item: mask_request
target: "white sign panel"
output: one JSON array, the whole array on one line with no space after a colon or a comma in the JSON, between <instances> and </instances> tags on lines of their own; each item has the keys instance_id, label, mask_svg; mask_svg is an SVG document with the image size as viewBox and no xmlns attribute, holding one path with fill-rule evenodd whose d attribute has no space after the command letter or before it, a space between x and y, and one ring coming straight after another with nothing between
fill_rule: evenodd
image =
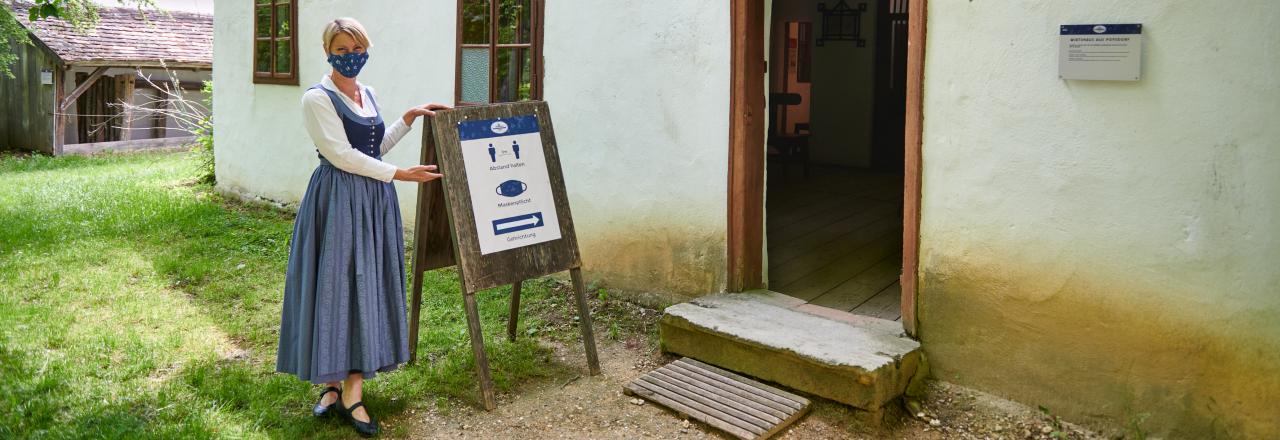
<instances>
[{"instance_id":1,"label":"white sign panel","mask_svg":"<svg viewBox=\"0 0 1280 440\"><path fill-rule=\"evenodd\" d=\"M559 225L536 115L524 115L505 118L459 122L458 126L460 143L473 209L481 255L493 253L561 238Z\"/></svg>"},{"instance_id":2,"label":"white sign panel","mask_svg":"<svg viewBox=\"0 0 1280 440\"><path fill-rule=\"evenodd\" d=\"M1061 79L1135 81L1140 79L1141 68L1142 24L1088 24L1086 25L1062 25L1060 30L1059 74Z\"/></svg>"}]
</instances>

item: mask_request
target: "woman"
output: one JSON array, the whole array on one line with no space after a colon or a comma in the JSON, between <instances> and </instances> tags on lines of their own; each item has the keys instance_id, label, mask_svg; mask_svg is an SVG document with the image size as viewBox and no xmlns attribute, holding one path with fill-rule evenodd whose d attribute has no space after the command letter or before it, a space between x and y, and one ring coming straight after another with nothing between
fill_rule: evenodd
<instances>
[{"instance_id":1,"label":"woman","mask_svg":"<svg viewBox=\"0 0 1280 440\"><path fill-rule=\"evenodd\" d=\"M362 404L362 382L380 372L391 371L408 360L407 321L405 311L405 276L402 222L393 180L423 182L440 178L434 166L414 166L403 170L380 159L409 131L416 118L450 107L432 102L410 109L388 126L383 123L373 90L355 80L369 56L369 40L365 29L356 20L343 17L326 24L322 40L332 70L302 95L306 127L322 162L312 174L295 221L287 269L276 371L291 373L315 384L327 384L312 412L318 417L338 412L346 416L361 435L376 435L379 425Z\"/></svg>"}]
</instances>

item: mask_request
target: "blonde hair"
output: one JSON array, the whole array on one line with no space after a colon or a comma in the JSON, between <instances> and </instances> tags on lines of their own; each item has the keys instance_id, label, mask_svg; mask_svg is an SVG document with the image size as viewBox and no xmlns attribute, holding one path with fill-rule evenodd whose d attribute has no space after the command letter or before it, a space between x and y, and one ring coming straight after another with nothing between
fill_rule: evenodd
<instances>
[{"instance_id":1,"label":"blonde hair","mask_svg":"<svg viewBox=\"0 0 1280 440\"><path fill-rule=\"evenodd\" d=\"M325 27L323 34L323 43L326 54L331 53L331 47L333 39L340 33L345 33L351 36L357 44L364 46L366 50L372 45L365 29L358 21L353 18L347 17L340 17L328 23Z\"/></svg>"}]
</instances>

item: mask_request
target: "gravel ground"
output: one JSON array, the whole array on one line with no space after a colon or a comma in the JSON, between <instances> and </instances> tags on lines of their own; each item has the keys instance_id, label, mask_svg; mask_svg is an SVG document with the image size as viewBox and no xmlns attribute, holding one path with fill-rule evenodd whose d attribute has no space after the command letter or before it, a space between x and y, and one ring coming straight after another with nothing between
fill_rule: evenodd
<instances>
[{"instance_id":1,"label":"gravel ground","mask_svg":"<svg viewBox=\"0 0 1280 440\"><path fill-rule=\"evenodd\" d=\"M498 394L498 408L488 413L469 403L452 404L442 410L430 405L383 422L383 430L402 433L409 438L489 439L730 439L735 438L693 420L681 420L675 413L660 406L622 394L623 384L677 358L659 353L652 341L659 312L619 301L603 304L592 298L602 373L598 376L587 376L582 345L545 341L541 342L553 349L560 363L569 366L578 373L532 384L511 393ZM968 388L937 381L930 383L919 413L911 415L893 405L880 426L871 426L857 409L816 397L808 415L772 438L783 439L1099 439L1108 437L1065 422L1058 422L1035 409ZM568 329L576 324L565 318L556 324ZM622 322L608 338L611 319Z\"/></svg>"},{"instance_id":2,"label":"gravel ground","mask_svg":"<svg viewBox=\"0 0 1280 440\"><path fill-rule=\"evenodd\" d=\"M467 405L444 413L433 410L415 412L397 422L406 424L408 438L511 439L729 439L734 438L701 423L679 419L676 414L660 406L622 395L623 384L673 359L635 347L639 344L600 341L601 376L578 376L532 386L513 394L500 395L498 408L490 413ZM860 421L855 409L817 397L810 412L798 422L774 437L780 439L1047 439L1058 438L1083 439L1106 438L1102 435L1062 422L1062 428L1055 429L1050 419L1034 409L973 390L941 382L933 382L929 386L922 417L908 416L902 410L889 411L883 427L877 428ZM555 350L565 364L581 366L580 372L585 374L585 363L579 346L567 347L557 344Z\"/></svg>"}]
</instances>

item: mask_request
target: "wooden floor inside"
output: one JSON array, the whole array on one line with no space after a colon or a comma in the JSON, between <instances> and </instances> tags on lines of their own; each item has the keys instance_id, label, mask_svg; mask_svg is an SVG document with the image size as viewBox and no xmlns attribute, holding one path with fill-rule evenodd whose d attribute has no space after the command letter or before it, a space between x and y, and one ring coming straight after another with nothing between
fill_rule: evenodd
<instances>
[{"instance_id":1,"label":"wooden floor inside","mask_svg":"<svg viewBox=\"0 0 1280 440\"><path fill-rule=\"evenodd\" d=\"M795 297L816 305L892 320L900 320L901 289L899 284L902 256L902 176L850 168L812 165L809 177L805 177L796 166L785 176L770 172L766 203L768 271L768 289Z\"/></svg>"}]
</instances>

